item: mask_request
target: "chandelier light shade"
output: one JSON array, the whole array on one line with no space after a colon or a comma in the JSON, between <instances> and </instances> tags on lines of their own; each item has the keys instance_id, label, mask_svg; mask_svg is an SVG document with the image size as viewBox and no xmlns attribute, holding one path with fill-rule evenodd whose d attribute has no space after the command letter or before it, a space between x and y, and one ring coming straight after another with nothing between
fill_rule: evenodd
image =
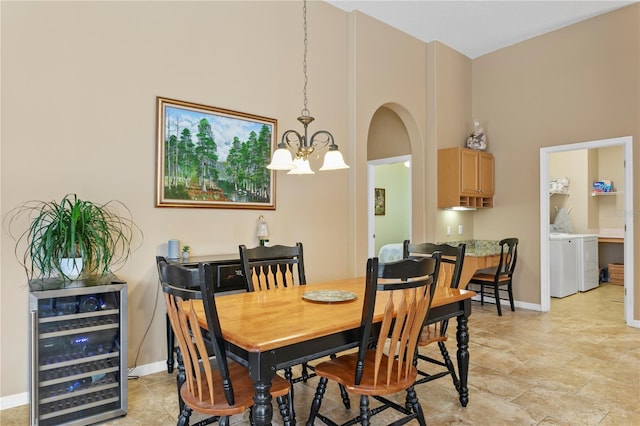
<instances>
[{"instance_id":1,"label":"chandelier light shade","mask_svg":"<svg viewBox=\"0 0 640 426\"><path fill-rule=\"evenodd\" d=\"M325 155L323 164L319 171L345 169L350 167L345 163L342 155L339 151L337 145L332 145L334 146L330 146L328 151Z\"/></svg>"},{"instance_id":2,"label":"chandelier light shade","mask_svg":"<svg viewBox=\"0 0 640 426\"><path fill-rule=\"evenodd\" d=\"M293 161L293 168L287 174L315 174L315 172L311 169L310 164L308 159L296 158Z\"/></svg>"},{"instance_id":3,"label":"chandelier light shade","mask_svg":"<svg viewBox=\"0 0 640 426\"><path fill-rule=\"evenodd\" d=\"M303 0L303 9L304 47L303 63L304 85L303 91L304 105L301 115L297 119L304 127L303 135L295 130L288 130L283 133L281 141L278 145L267 168L273 170L287 170L289 174L314 174L309 163L309 155L322 149L327 149L321 171L343 169L350 168L345 162L331 133L325 130L316 131L308 138L308 126L314 119L307 108L308 101L307 96L307 55L308 51L307 22L307 13L306 0Z\"/></svg>"},{"instance_id":4,"label":"chandelier light shade","mask_svg":"<svg viewBox=\"0 0 640 426\"><path fill-rule=\"evenodd\" d=\"M278 148L273 154L271 162L267 167L268 169L277 170L291 170L296 167L293 161L292 155L290 151L285 147L287 146L281 147L282 143L278 144Z\"/></svg>"}]
</instances>

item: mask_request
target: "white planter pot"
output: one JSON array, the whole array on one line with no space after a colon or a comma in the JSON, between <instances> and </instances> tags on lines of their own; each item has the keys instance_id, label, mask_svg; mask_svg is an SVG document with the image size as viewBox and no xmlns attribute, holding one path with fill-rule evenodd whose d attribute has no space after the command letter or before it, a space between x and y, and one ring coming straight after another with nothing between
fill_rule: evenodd
<instances>
[{"instance_id":1,"label":"white planter pot","mask_svg":"<svg viewBox=\"0 0 640 426\"><path fill-rule=\"evenodd\" d=\"M80 275L82 271L83 267L83 260L80 256L80 258L60 258L60 268L66 278L73 280L77 279Z\"/></svg>"}]
</instances>

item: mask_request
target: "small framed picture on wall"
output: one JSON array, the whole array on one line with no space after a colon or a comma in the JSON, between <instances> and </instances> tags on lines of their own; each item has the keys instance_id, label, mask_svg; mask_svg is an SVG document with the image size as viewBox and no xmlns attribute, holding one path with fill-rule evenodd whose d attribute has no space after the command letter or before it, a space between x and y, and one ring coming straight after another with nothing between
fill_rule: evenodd
<instances>
[{"instance_id":1,"label":"small framed picture on wall","mask_svg":"<svg viewBox=\"0 0 640 426\"><path fill-rule=\"evenodd\" d=\"M374 189L375 193L375 198L374 196L375 201L375 205L374 209L375 211L375 215L385 215L385 189L383 188L376 188Z\"/></svg>"}]
</instances>

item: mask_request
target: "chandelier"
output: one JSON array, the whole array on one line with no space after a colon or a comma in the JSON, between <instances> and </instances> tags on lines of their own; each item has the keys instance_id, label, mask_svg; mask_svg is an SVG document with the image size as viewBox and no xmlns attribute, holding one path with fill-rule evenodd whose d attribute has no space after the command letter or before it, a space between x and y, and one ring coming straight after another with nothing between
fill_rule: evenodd
<instances>
[{"instance_id":1,"label":"chandelier","mask_svg":"<svg viewBox=\"0 0 640 426\"><path fill-rule=\"evenodd\" d=\"M295 130L288 130L282 135L282 139L273 155L270 163L266 168L274 170L288 170L288 174L315 174L310 166L308 158L315 151L327 148L320 171L350 168L344 161L343 157L334 141L333 135L325 130L316 131L308 139L308 126L314 119L307 108L307 85L308 81L307 72L307 47L308 43L307 34L306 0L303 0L303 9L304 48L303 63L304 85L303 91L304 105L301 114L297 119L304 127L303 135ZM290 150L296 153L294 159Z\"/></svg>"}]
</instances>

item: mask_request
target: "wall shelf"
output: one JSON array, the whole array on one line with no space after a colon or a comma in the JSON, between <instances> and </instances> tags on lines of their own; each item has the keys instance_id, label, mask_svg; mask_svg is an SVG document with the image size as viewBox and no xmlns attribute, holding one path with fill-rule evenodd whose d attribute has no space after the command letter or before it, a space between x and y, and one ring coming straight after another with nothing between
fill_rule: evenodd
<instances>
[{"instance_id":1,"label":"wall shelf","mask_svg":"<svg viewBox=\"0 0 640 426\"><path fill-rule=\"evenodd\" d=\"M595 192L595 191L590 194L594 197L601 196L608 196L621 194L624 192L620 191L604 192Z\"/></svg>"}]
</instances>

